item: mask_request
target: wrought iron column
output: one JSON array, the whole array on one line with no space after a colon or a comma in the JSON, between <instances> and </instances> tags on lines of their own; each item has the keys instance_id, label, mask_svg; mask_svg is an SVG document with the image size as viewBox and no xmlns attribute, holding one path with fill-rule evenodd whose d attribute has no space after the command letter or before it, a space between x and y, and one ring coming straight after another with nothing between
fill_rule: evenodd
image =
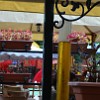
<instances>
[{"instance_id":1,"label":"wrought iron column","mask_svg":"<svg viewBox=\"0 0 100 100\"><path fill-rule=\"evenodd\" d=\"M53 23L54 9L54 0L45 0L45 12L44 12L45 14L44 19L45 17L44 22L44 44L43 59L44 57L43 62L43 77L42 92L42 100L51 100L51 79L52 65L52 43L53 29Z\"/></svg>"}]
</instances>

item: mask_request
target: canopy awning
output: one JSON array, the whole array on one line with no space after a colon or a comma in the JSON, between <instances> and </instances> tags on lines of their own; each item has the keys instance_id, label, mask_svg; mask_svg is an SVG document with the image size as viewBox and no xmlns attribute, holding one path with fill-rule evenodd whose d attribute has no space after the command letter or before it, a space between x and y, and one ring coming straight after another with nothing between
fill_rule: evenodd
<instances>
[{"instance_id":1,"label":"canopy awning","mask_svg":"<svg viewBox=\"0 0 100 100\"><path fill-rule=\"evenodd\" d=\"M44 13L44 4L43 3L39 3L27 2L18 2L12 1L14 2L10 1L0 1L0 10L3 11L14 11L27 12L41 13Z\"/></svg>"},{"instance_id":2,"label":"canopy awning","mask_svg":"<svg viewBox=\"0 0 100 100\"><path fill-rule=\"evenodd\" d=\"M3 11L16 11L27 12L31 12L34 13L32 12L37 13L44 13L44 0L0 0L0 10ZM67 13L65 14L72 15L80 15L82 10L81 8L79 9L75 12L74 13L70 10L72 6L70 5L66 8L62 7L59 3L59 7L60 11L64 11ZM100 12L97 11L100 11L100 5L99 5L97 6L91 10L88 14L88 16L100 16ZM93 0L92 3L94 3L99 0ZM74 0L77 1L84 2L82 0ZM57 14L56 11L56 9L54 9L55 14ZM85 12L87 10L86 6L85 8Z\"/></svg>"}]
</instances>

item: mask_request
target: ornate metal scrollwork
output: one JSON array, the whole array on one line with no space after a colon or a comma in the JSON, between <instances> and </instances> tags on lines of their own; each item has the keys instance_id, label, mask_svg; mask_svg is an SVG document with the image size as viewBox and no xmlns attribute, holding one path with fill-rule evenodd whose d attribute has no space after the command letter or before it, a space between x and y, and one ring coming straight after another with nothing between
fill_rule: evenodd
<instances>
[{"instance_id":1,"label":"ornate metal scrollwork","mask_svg":"<svg viewBox=\"0 0 100 100\"><path fill-rule=\"evenodd\" d=\"M76 18L74 19L66 19L68 18L64 17L65 13L65 11L62 11L62 13L59 9L59 5L58 7L59 3L59 0L56 0L55 5L55 9L56 7L57 12L60 17L62 21L63 22L59 25L58 26L59 21L54 21L54 25L56 28L60 28L63 27L64 23L64 21L76 21L80 19L90 12L94 7L100 4L100 1L96 1L98 2L92 4L91 1L92 0L86 0L85 4L87 8L87 9L86 13L84 10L85 8L83 3L79 2L66 0L67 1L61 1L61 6L64 7L68 7L69 4L73 5L72 6L71 11L75 12L77 8L78 9L81 8L82 10L81 14Z\"/></svg>"}]
</instances>

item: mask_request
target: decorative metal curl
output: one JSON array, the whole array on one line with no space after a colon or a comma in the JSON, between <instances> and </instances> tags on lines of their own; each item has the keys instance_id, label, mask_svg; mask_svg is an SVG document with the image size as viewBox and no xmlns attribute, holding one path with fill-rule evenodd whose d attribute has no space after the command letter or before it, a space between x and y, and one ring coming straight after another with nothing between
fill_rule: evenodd
<instances>
[{"instance_id":1,"label":"decorative metal curl","mask_svg":"<svg viewBox=\"0 0 100 100\"><path fill-rule=\"evenodd\" d=\"M54 21L54 24L55 28L59 29L63 27L65 21L64 20L63 18L61 22L57 21Z\"/></svg>"},{"instance_id":2,"label":"decorative metal curl","mask_svg":"<svg viewBox=\"0 0 100 100\"><path fill-rule=\"evenodd\" d=\"M54 21L54 26L59 29L60 28L62 28L64 24L64 21L70 21L70 22L79 20L80 19L90 12L94 7L100 4L100 1L95 2L97 3L92 4L91 1L92 0L86 0L86 4L87 10L85 13L84 10L85 9L83 4L79 2L71 1L69 2L69 0L63 1L62 0L61 5L62 7L66 7L70 4L68 3L71 3L72 6L71 11L75 12L76 10L77 9L82 8L82 11L80 15L76 18L72 19L68 19L63 16L64 14L65 16L65 11L61 12L59 9L58 4L59 6L59 0L56 0L55 5L57 12L60 17L62 21L63 22L59 25L56 25L60 22L58 21Z\"/></svg>"}]
</instances>

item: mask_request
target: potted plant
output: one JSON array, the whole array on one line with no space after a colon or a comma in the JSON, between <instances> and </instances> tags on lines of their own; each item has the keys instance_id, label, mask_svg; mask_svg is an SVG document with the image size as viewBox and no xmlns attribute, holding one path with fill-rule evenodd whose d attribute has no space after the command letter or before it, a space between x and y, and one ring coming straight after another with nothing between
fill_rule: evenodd
<instances>
[{"instance_id":1,"label":"potted plant","mask_svg":"<svg viewBox=\"0 0 100 100\"><path fill-rule=\"evenodd\" d=\"M77 52L80 54L81 58L85 60L87 65L87 70L85 74L84 75L84 82L69 82L69 85L72 87L73 91L73 92L75 95L76 100L95 100L95 99L99 100L100 96L100 88L99 90L100 84L98 83L99 79L100 75L99 77L99 72L97 70L97 64L98 64L96 60L96 53L98 49L100 46L99 44L97 47L94 45L95 39L97 37L95 37L90 44L91 45L91 49L89 49L87 53L84 51L84 47L82 48L81 49L79 45L77 46L79 46L80 50ZM75 40L77 37L77 41L76 41L78 45L79 43L81 43L79 42L84 40L84 38L79 38L81 35L82 37L86 35L84 34L79 35L79 33L75 32L77 33L72 33L67 36L67 37L71 43L73 42L74 38L73 39L69 36L75 35L72 37L75 37ZM85 39L89 39L88 40L90 39L86 38Z\"/></svg>"},{"instance_id":2,"label":"potted plant","mask_svg":"<svg viewBox=\"0 0 100 100\"><path fill-rule=\"evenodd\" d=\"M77 32L75 31L67 35L67 41L69 41L70 42L72 46L71 47L71 52L76 52L74 53L78 52L79 49L81 49L81 51L86 51L87 50L87 46L89 42L90 44L90 40L87 35L83 32Z\"/></svg>"},{"instance_id":3,"label":"potted plant","mask_svg":"<svg viewBox=\"0 0 100 100\"><path fill-rule=\"evenodd\" d=\"M22 30L24 31L20 30L16 30L18 31L13 30L10 28L7 30L4 29L0 30L0 50L13 50L11 49L20 50L26 50L26 51L31 49L32 39L32 32L29 30Z\"/></svg>"}]
</instances>

